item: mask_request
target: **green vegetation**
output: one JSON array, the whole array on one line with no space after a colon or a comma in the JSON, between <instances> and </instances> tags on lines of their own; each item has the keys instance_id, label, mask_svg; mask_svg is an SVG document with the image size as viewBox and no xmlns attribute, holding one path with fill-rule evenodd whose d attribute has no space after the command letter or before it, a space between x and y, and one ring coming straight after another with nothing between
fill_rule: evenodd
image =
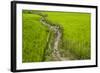
<instances>
[{"instance_id":1,"label":"green vegetation","mask_svg":"<svg viewBox=\"0 0 100 73\"><path fill-rule=\"evenodd\" d=\"M23 48L22 52L23 62L38 62L42 61L42 57L44 52L44 50L46 46L46 40L48 33L48 31L47 33L48 29L42 25L41 24L39 21L39 17L40 18L38 15L26 13L23 13Z\"/></svg>"},{"instance_id":2,"label":"green vegetation","mask_svg":"<svg viewBox=\"0 0 100 73\"><path fill-rule=\"evenodd\" d=\"M62 29L62 34L63 34L61 39L62 39L60 43L59 44L59 50L61 54L61 56L65 58L67 60L78 60L89 59L91 58L90 53L91 49L90 51L91 45L90 47L91 42L90 40L91 38L90 33L91 28L90 24L91 24L90 18L91 18L89 13L84 13L66 12L57 12L41 11L23 10L23 48L22 52L23 62L36 62L49 61L53 61L51 54L52 52L52 47L50 48L48 47L48 43L52 42L53 42L54 38L54 34L53 32L49 30L49 28L45 26L40 22L41 16L46 16L46 20L51 24L53 25L60 26ZM47 39L49 35L49 40L47 43ZM50 44L53 45L52 43Z\"/></svg>"},{"instance_id":3,"label":"green vegetation","mask_svg":"<svg viewBox=\"0 0 100 73\"><path fill-rule=\"evenodd\" d=\"M67 13L59 12L44 12L44 14L48 14L48 19L55 23L60 25L61 27L62 25L63 31L63 47L61 49L67 56L66 51L67 50L71 52L71 53L75 55L77 59L89 59L90 57L90 26L91 28L90 23L90 14L88 13L82 13L66 12Z\"/></svg>"}]
</instances>

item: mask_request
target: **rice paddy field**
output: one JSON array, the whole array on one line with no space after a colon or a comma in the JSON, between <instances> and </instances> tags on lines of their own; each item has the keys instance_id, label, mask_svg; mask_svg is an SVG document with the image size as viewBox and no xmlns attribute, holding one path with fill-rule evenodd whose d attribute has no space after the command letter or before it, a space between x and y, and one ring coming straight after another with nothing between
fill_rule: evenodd
<instances>
[{"instance_id":1,"label":"rice paddy field","mask_svg":"<svg viewBox=\"0 0 100 73\"><path fill-rule=\"evenodd\" d=\"M51 26L52 23L52 26L59 26L61 28L61 32L62 36L60 40L58 48L60 53L60 56L66 60L83 60L90 59L91 57L91 45L90 47L91 41L91 24L90 22L91 18L91 14L87 13L71 12L61 12L43 11L27 10L23 10L22 14L23 30L22 36L23 34L22 45L23 43L22 52L22 59L23 63L32 62L40 62L51 61L55 61L55 60L52 55L52 45L50 50L49 45L49 44L51 41L52 43L55 38L55 33L41 23L40 20L43 15L46 15L45 19L46 19ZM47 42L47 40L48 36L49 38ZM53 45L53 43L50 44Z\"/></svg>"}]
</instances>

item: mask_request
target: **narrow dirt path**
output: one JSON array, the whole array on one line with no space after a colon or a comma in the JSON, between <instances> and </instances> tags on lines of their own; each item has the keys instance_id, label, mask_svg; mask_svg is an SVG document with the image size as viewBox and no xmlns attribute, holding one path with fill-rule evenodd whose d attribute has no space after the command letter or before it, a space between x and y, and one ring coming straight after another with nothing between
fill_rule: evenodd
<instances>
[{"instance_id":1,"label":"narrow dirt path","mask_svg":"<svg viewBox=\"0 0 100 73\"><path fill-rule=\"evenodd\" d=\"M60 61L58 60L62 61L60 60L64 60L66 59L62 58L58 48L60 40L61 40L62 32L60 31L60 27L55 25L55 26L48 23L47 22L45 18L43 17L41 17L40 21L41 23L49 28L49 30L53 31L56 37L55 38L53 44L54 44L52 49L53 49L52 55L55 60Z\"/></svg>"}]
</instances>

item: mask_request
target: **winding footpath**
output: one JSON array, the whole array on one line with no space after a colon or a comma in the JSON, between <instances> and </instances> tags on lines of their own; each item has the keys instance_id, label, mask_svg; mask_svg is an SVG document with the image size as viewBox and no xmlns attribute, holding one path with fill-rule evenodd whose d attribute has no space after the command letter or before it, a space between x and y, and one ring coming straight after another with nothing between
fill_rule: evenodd
<instances>
[{"instance_id":1,"label":"winding footpath","mask_svg":"<svg viewBox=\"0 0 100 73\"><path fill-rule=\"evenodd\" d=\"M59 43L61 39L62 34L60 30L60 27L56 25L55 26L48 23L47 22L45 17L41 17L40 21L43 25L48 27L49 29L49 30L53 31L56 37L55 38L53 44L54 44L52 50L53 48L52 55L54 60L61 61L65 60L66 59L62 58L60 52L58 48L59 44ZM50 43L49 46L50 47L51 47Z\"/></svg>"}]
</instances>

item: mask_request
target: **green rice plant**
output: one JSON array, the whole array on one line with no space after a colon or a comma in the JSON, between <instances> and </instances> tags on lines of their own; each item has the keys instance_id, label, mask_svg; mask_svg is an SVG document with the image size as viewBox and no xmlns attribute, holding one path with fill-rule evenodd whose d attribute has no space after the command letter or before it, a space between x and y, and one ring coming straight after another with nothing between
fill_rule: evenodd
<instances>
[{"instance_id":1,"label":"green rice plant","mask_svg":"<svg viewBox=\"0 0 100 73\"><path fill-rule=\"evenodd\" d=\"M28 10L23 10L23 14L22 18L23 22L23 48L22 52L23 62L36 62L49 61L53 61L52 56L50 54L53 48L50 49L48 46L48 44L54 40L54 34L50 31L48 27L44 26L40 21L41 17L43 17L45 18L47 23L53 26L59 26L61 29L62 36L61 40L59 44L59 50L61 54L61 56L65 58L67 60L77 60L90 59L91 57L91 48L90 44L91 40L91 27L90 23L91 18L91 14L87 13L71 12L58 12L46 11ZM49 41L47 43L47 38L49 34L49 32L51 32ZM51 45L53 45L52 42Z\"/></svg>"}]
</instances>

